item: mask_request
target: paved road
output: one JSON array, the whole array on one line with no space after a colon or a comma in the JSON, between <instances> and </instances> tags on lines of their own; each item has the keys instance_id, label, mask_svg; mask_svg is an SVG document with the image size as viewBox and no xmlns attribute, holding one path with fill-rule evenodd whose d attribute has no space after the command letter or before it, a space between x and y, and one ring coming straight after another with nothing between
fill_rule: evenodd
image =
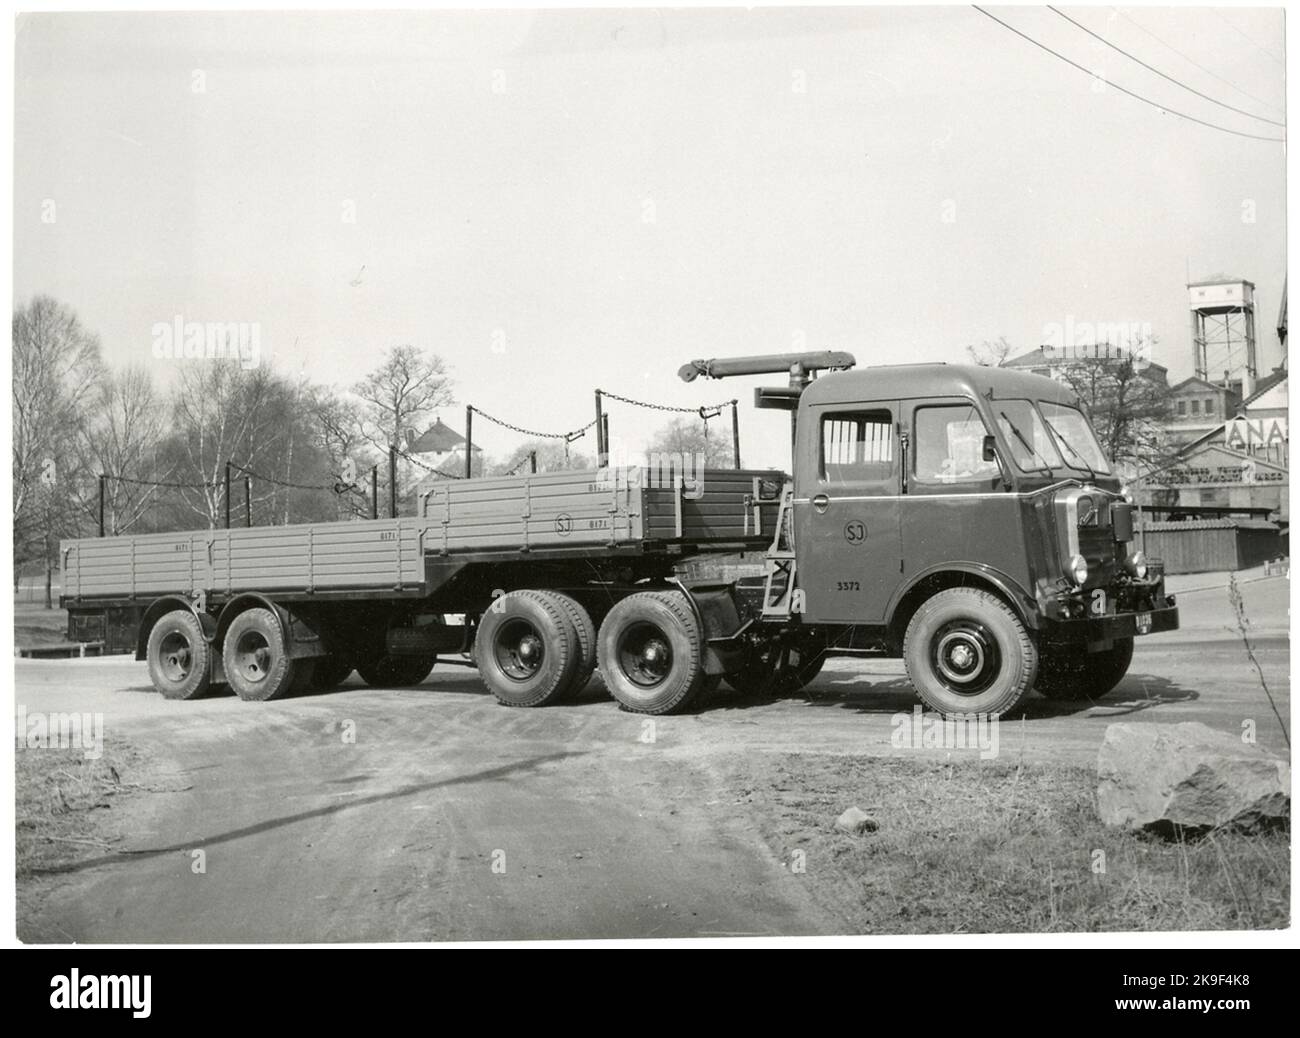
<instances>
[{"instance_id":1,"label":"paved road","mask_svg":"<svg viewBox=\"0 0 1300 1038\"><path fill-rule=\"evenodd\" d=\"M729 756L797 752L896 754L893 718L916 705L898 661L836 661L798 698L750 703L721 695L699 714L650 720L620 712L596 684L577 704L528 711L499 708L470 671L441 665L420 689L385 692L350 683L338 692L260 705L224 698L173 704L151 692L143 663L118 659L16 662L17 702L31 711L102 711L109 740L124 737L182 775L187 790L135 799L126 850L50 882L38 918L39 932L84 942L464 940L824 933L836 928L763 844L723 778ZM1002 725L1000 751L1034 760L1092 763L1107 724L1125 718L1162 722L1196 720L1233 733L1253 719L1262 744L1284 754L1286 746L1222 592L1218 590L1181 596L1183 631L1141 640L1131 673L1101 704L1071 709L1034 697L1022 718ZM1279 578L1243 586L1256 657L1283 717L1289 716L1287 581ZM207 854L204 874L190 868L196 848Z\"/></svg>"}]
</instances>

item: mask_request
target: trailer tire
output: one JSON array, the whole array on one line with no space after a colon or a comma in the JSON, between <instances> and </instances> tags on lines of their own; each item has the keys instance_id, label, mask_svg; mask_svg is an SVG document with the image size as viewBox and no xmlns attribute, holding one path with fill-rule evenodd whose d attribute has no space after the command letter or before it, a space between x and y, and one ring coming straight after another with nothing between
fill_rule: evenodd
<instances>
[{"instance_id":1,"label":"trailer tire","mask_svg":"<svg viewBox=\"0 0 1300 1038\"><path fill-rule=\"evenodd\" d=\"M503 705L518 707L539 707L555 702L567 692L575 674L580 652L576 630L566 610L548 595L523 589L500 596L482 616L475 636L474 659L484 684Z\"/></svg>"},{"instance_id":2,"label":"trailer tire","mask_svg":"<svg viewBox=\"0 0 1300 1038\"><path fill-rule=\"evenodd\" d=\"M904 638L904 659L909 679L925 704L943 715L985 714L996 717L1014 711L1033 688L1038 666L1037 647L1023 623L1007 604L986 589L958 587L941 591L924 602L911 619Z\"/></svg>"},{"instance_id":3,"label":"trailer tire","mask_svg":"<svg viewBox=\"0 0 1300 1038\"><path fill-rule=\"evenodd\" d=\"M358 663L355 668L365 683L372 687L400 688L420 685L433 670L437 660L437 656L397 656L385 654L378 657Z\"/></svg>"},{"instance_id":4,"label":"trailer tire","mask_svg":"<svg viewBox=\"0 0 1300 1038\"><path fill-rule=\"evenodd\" d=\"M612 608L601 626L598 641L599 666L606 685L625 710L637 713L660 715L687 710L704 684L703 663L704 637L694 613L680 592L643 592L627 596Z\"/></svg>"},{"instance_id":5,"label":"trailer tire","mask_svg":"<svg viewBox=\"0 0 1300 1038\"><path fill-rule=\"evenodd\" d=\"M281 627L276 617L269 609L258 607L249 609L237 615L226 630L223 648L223 665L229 685L241 699L248 701L265 701L284 697L295 690L296 681L301 670L289 656Z\"/></svg>"},{"instance_id":6,"label":"trailer tire","mask_svg":"<svg viewBox=\"0 0 1300 1038\"><path fill-rule=\"evenodd\" d=\"M586 687L597 665L597 635L596 628L589 613L576 599L564 593L547 589L540 591L527 591L522 593L544 595L552 600L564 610L572 625L577 642L577 661L572 678L563 695L565 699L575 697Z\"/></svg>"},{"instance_id":7,"label":"trailer tire","mask_svg":"<svg viewBox=\"0 0 1300 1038\"><path fill-rule=\"evenodd\" d=\"M1048 699L1069 702L1090 701L1100 699L1114 689L1126 674L1131 664L1135 639L1116 639L1111 649L1093 653L1082 650L1046 650L1042 652L1035 688Z\"/></svg>"},{"instance_id":8,"label":"trailer tire","mask_svg":"<svg viewBox=\"0 0 1300 1038\"><path fill-rule=\"evenodd\" d=\"M147 659L151 680L156 690L167 699L186 700L201 697L210 690L211 645L205 640L199 619L190 611L178 609L164 614L151 629L147 644Z\"/></svg>"},{"instance_id":9,"label":"trailer tire","mask_svg":"<svg viewBox=\"0 0 1300 1038\"><path fill-rule=\"evenodd\" d=\"M821 670L826 658L823 649L804 651L793 648L786 648L766 655L753 657L738 669L724 675L724 680L733 691L748 696L791 694L800 691L815 679Z\"/></svg>"}]
</instances>

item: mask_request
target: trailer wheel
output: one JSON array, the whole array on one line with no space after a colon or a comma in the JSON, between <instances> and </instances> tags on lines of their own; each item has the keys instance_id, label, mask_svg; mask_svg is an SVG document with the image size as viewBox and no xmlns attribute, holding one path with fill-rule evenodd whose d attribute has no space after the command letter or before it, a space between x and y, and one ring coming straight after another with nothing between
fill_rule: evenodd
<instances>
[{"instance_id":1,"label":"trailer wheel","mask_svg":"<svg viewBox=\"0 0 1300 1038\"><path fill-rule=\"evenodd\" d=\"M499 597L483 615L475 637L474 658L484 684L502 704L509 706L532 707L547 705L562 697L572 682L580 655L577 633L565 609L548 595L532 591L514 591Z\"/></svg>"},{"instance_id":2,"label":"trailer wheel","mask_svg":"<svg viewBox=\"0 0 1300 1038\"><path fill-rule=\"evenodd\" d=\"M577 642L577 662L573 676L564 693L565 699L577 696L587 685L596 667L597 661L597 640L596 627L584 606L571 596L557 591L545 590L522 593L544 595L552 600L564 610L573 626Z\"/></svg>"},{"instance_id":3,"label":"trailer wheel","mask_svg":"<svg viewBox=\"0 0 1300 1038\"><path fill-rule=\"evenodd\" d=\"M428 655L414 656L397 656L385 654L376 658L359 662L356 667L358 673L366 684L372 687L409 687L421 684L428 676L436 664L437 657Z\"/></svg>"},{"instance_id":4,"label":"trailer wheel","mask_svg":"<svg viewBox=\"0 0 1300 1038\"><path fill-rule=\"evenodd\" d=\"M266 608L250 608L234 618L226 632L223 649L223 663L228 682L241 700L264 701L283 697L294 690L296 680L302 669L289 657L280 626L275 616Z\"/></svg>"},{"instance_id":5,"label":"trailer wheel","mask_svg":"<svg viewBox=\"0 0 1300 1038\"><path fill-rule=\"evenodd\" d=\"M904 639L904 658L909 679L925 704L943 714L986 714L997 717L1016 709L1033 686L1038 666L1037 648L1022 622L1001 599L979 588L959 587L941 591L923 603L909 623Z\"/></svg>"},{"instance_id":6,"label":"trailer wheel","mask_svg":"<svg viewBox=\"0 0 1300 1038\"><path fill-rule=\"evenodd\" d=\"M1043 650L1034 687L1047 698L1059 701L1080 701L1100 699L1115 688L1128 671L1133 655L1134 639L1116 639L1111 649L1093 653L1080 649Z\"/></svg>"},{"instance_id":7,"label":"trailer wheel","mask_svg":"<svg viewBox=\"0 0 1300 1038\"><path fill-rule=\"evenodd\" d=\"M677 592L643 592L626 597L611 609L601 627L598 640L598 653L602 677L613 696L629 711L657 715L687 709L703 685L703 634L683 595Z\"/></svg>"},{"instance_id":8,"label":"trailer wheel","mask_svg":"<svg viewBox=\"0 0 1300 1038\"><path fill-rule=\"evenodd\" d=\"M321 690L331 690L337 687L350 676L354 669L351 659L332 654L316 659L314 668L313 679L314 686Z\"/></svg>"},{"instance_id":9,"label":"trailer wheel","mask_svg":"<svg viewBox=\"0 0 1300 1038\"><path fill-rule=\"evenodd\" d=\"M163 615L150 631L147 648L147 657L150 676L154 686L160 694L169 699L186 700L203 696L210 688L211 645L204 638L200 622L190 610L174 610Z\"/></svg>"}]
</instances>

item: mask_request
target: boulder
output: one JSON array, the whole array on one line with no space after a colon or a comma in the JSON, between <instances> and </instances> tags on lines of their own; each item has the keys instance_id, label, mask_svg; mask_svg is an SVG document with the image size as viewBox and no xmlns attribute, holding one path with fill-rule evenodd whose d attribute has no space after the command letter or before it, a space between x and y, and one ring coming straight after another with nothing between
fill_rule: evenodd
<instances>
[{"instance_id":1,"label":"boulder","mask_svg":"<svg viewBox=\"0 0 1300 1038\"><path fill-rule=\"evenodd\" d=\"M1241 741L1238 735L1217 731L1195 721L1175 724L1119 723L1108 725L1098 759L1098 809L1104 824L1171 835L1228 827L1246 832L1289 823L1290 779L1288 762Z\"/></svg>"},{"instance_id":2,"label":"boulder","mask_svg":"<svg viewBox=\"0 0 1300 1038\"><path fill-rule=\"evenodd\" d=\"M835 829L853 835L859 835L878 830L878 823L864 812L857 807L853 806L845 810L835 822Z\"/></svg>"}]
</instances>

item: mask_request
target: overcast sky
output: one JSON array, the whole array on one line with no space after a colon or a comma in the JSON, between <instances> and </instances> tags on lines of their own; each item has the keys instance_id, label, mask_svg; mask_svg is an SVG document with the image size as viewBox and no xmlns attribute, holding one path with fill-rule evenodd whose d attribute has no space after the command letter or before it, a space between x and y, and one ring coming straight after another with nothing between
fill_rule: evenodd
<instances>
[{"instance_id":1,"label":"overcast sky","mask_svg":"<svg viewBox=\"0 0 1300 1038\"><path fill-rule=\"evenodd\" d=\"M692 405L740 396L746 463L789 467L786 416L749 408L753 386L780 378L680 384L675 368L690 358L832 347L854 352L860 364L965 359L964 345L1004 335L1020 350L1035 347L1053 322L1149 322L1173 377L1191 374L1185 281L1225 272L1256 282L1262 372L1281 359L1274 328L1285 270L1284 146L1197 125L1118 93L969 8L345 14L36 15L20 18L16 45L15 298L46 292L70 304L101 337L110 362L153 364L151 327L172 319L257 322L276 366L345 386L373 367L382 348L406 341L441 353L453 368L459 403L442 416L459 427L465 402L529 428L565 430L590 420L594 386L657 402ZM1169 75L1223 103L1282 122L1282 13L1274 9L1064 8L1068 15ZM1280 128L1224 109L1147 71L1044 8L991 8L993 14L1114 83L1221 127L1278 137ZM638 448L664 415L612 408L613 443ZM486 449L504 456L519 438L478 423ZM42 222L45 200L55 201L57 220Z\"/></svg>"}]
</instances>

